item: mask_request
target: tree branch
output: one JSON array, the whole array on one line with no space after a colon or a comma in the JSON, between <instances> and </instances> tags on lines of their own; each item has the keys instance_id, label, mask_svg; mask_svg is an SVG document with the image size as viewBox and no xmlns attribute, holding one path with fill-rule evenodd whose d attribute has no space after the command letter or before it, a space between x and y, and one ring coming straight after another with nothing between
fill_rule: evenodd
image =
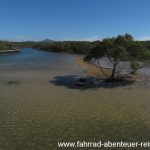
<instances>
[{"instance_id":1,"label":"tree branch","mask_svg":"<svg viewBox=\"0 0 150 150\"><path fill-rule=\"evenodd\" d=\"M128 74L122 76L122 77L126 77L137 72L137 70L138 70L150 64L150 61L148 62L145 64L144 64L141 66L137 68L132 72L131 72Z\"/></svg>"}]
</instances>

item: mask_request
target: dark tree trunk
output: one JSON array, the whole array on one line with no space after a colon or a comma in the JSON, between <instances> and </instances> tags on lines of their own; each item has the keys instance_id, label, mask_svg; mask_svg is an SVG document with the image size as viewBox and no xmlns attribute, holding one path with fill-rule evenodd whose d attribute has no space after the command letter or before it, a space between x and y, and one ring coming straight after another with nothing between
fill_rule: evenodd
<instances>
[{"instance_id":1,"label":"dark tree trunk","mask_svg":"<svg viewBox=\"0 0 150 150\"><path fill-rule=\"evenodd\" d=\"M115 75L115 69L113 69L112 72L111 78L114 79Z\"/></svg>"},{"instance_id":2,"label":"dark tree trunk","mask_svg":"<svg viewBox=\"0 0 150 150\"><path fill-rule=\"evenodd\" d=\"M117 64L114 64L111 76L112 79L115 79L115 75Z\"/></svg>"}]
</instances>

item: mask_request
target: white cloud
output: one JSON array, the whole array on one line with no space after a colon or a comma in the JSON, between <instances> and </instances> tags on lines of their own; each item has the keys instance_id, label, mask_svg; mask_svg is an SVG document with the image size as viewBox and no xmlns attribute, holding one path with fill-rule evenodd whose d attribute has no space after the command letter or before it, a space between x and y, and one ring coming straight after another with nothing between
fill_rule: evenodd
<instances>
[{"instance_id":1,"label":"white cloud","mask_svg":"<svg viewBox=\"0 0 150 150\"><path fill-rule=\"evenodd\" d=\"M36 37L35 37L28 35L30 36L18 35L14 35L16 36L6 37L0 38L0 40L8 41L12 41L16 42L16 41L20 42L25 41L39 41L44 39Z\"/></svg>"},{"instance_id":2,"label":"white cloud","mask_svg":"<svg viewBox=\"0 0 150 150\"><path fill-rule=\"evenodd\" d=\"M150 36L144 36L146 37L141 37L136 40L143 41L149 41L150 40Z\"/></svg>"},{"instance_id":3,"label":"white cloud","mask_svg":"<svg viewBox=\"0 0 150 150\"><path fill-rule=\"evenodd\" d=\"M88 37L80 39L82 41L93 41L100 40L99 36L95 35L95 36Z\"/></svg>"},{"instance_id":4,"label":"white cloud","mask_svg":"<svg viewBox=\"0 0 150 150\"><path fill-rule=\"evenodd\" d=\"M16 36L12 38L16 41L38 41L43 39L36 37L35 37L28 35L30 36L26 36L20 35L21 36Z\"/></svg>"},{"instance_id":5,"label":"white cloud","mask_svg":"<svg viewBox=\"0 0 150 150\"><path fill-rule=\"evenodd\" d=\"M23 41L40 41L47 38L54 40L67 41L90 41L90 42L98 40L102 40L102 38L98 37L100 36L95 35L87 37L82 37L78 38L72 37L64 36L60 38L58 38L54 37L56 38L49 37L51 36L43 38L34 36L26 35L16 35L8 38L7 37L5 38L0 38L1 40L12 41L20 41L18 42Z\"/></svg>"},{"instance_id":6,"label":"white cloud","mask_svg":"<svg viewBox=\"0 0 150 150\"><path fill-rule=\"evenodd\" d=\"M99 36L95 35L94 36L86 37L79 38L65 37L61 38L62 42L64 40L68 41L66 40L73 41L89 41L93 42L91 41L101 40L101 38Z\"/></svg>"}]
</instances>

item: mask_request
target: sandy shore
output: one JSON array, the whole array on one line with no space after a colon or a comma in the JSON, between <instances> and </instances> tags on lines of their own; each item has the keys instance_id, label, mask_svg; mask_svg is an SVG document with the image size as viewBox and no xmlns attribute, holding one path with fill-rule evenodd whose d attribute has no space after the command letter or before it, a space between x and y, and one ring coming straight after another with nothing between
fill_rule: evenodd
<instances>
[{"instance_id":1,"label":"sandy shore","mask_svg":"<svg viewBox=\"0 0 150 150\"><path fill-rule=\"evenodd\" d=\"M20 52L20 49L15 49L17 50L0 50L0 53L9 53Z\"/></svg>"},{"instance_id":2,"label":"sandy shore","mask_svg":"<svg viewBox=\"0 0 150 150\"><path fill-rule=\"evenodd\" d=\"M87 75L92 76L98 76L106 78L106 77L110 76L111 72L111 69L103 69L99 68L96 66L94 64L83 61L83 58L79 57L76 58L76 63L82 68Z\"/></svg>"},{"instance_id":3,"label":"sandy shore","mask_svg":"<svg viewBox=\"0 0 150 150\"><path fill-rule=\"evenodd\" d=\"M75 61L84 71L84 72L87 76L91 76L103 78L107 78L111 76L112 70L110 69L106 69L104 68L102 69L91 63L89 63L85 61L84 62L82 57L77 57ZM146 81L150 82L150 77L147 75L142 75L138 73L132 76L129 76L129 80L134 80L140 82L145 81L146 83Z\"/></svg>"}]
</instances>

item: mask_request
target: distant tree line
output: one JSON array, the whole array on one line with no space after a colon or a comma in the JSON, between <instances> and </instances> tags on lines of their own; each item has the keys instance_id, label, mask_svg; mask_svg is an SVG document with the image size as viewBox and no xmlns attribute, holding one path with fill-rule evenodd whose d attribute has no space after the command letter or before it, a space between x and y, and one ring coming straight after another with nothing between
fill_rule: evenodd
<instances>
[{"instance_id":1,"label":"distant tree line","mask_svg":"<svg viewBox=\"0 0 150 150\"><path fill-rule=\"evenodd\" d=\"M47 51L58 52L75 53L81 54L85 54L96 45L101 42L97 41L93 42L81 41L61 41L45 42L34 42L30 41L24 42L14 42L4 41L0 41L0 50L5 50L17 48L33 48Z\"/></svg>"},{"instance_id":2,"label":"distant tree line","mask_svg":"<svg viewBox=\"0 0 150 150\"><path fill-rule=\"evenodd\" d=\"M86 54L90 51L96 47L101 46L102 42L100 41L95 41L91 42L85 41L60 41L42 42L43 41L39 42L28 41L24 42L16 42L4 41L0 41L0 50L5 50L17 48L34 48L47 51L58 52L74 53L81 54ZM150 41L137 41L137 43L139 43L145 47L150 50Z\"/></svg>"},{"instance_id":3,"label":"distant tree line","mask_svg":"<svg viewBox=\"0 0 150 150\"><path fill-rule=\"evenodd\" d=\"M37 43L35 42L29 42L31 41L23 42L16 42L4 41L0 41L0 51L3 50L11 50L17 48L22 48L31 47L35 47L33 46Z\"/></svg>"},{"instance_id":4,"label":"distant tree line","mask_svg":"<svg viewBox=\"0 0 150 150\"><path fill-rule=\"evenodd\" d=\"M48 51L59 52L75 53L78 54L85 54L96 45L101 42L97 41L93 42L81 41L56 41L54 42L47 43L39 42L35 44L37 45L34 45L34 49L35 48Z\"/></svg>"}]
</instances>

